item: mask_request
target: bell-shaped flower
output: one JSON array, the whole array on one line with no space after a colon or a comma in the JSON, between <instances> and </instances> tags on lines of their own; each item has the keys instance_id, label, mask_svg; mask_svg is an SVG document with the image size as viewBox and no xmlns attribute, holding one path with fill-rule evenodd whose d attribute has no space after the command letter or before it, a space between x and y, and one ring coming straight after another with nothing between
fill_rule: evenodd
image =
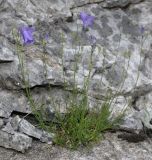
<instances>
[{"instance_id":1,"label":"bell-shaped flower","mask_svg":"<svg viewBox=\"0 0 152 160\"><path fill-rule=\"evenodd\" d=\"M34 29L33 27L24 27L26 26L20 28L20 32L21 34L25 45L29 44L33 44L34 43L34 39L33 35Z\"/></svg>"},{"instance_id":2,"label":"bell-shaped flower","mask_svg":"<svg viewBox=\"0 0 152 160\"><path fill-rule=\"evenodd\" d=\"M89 27L93 27L92 26L94 22L95 17L88 14L84 12L81 12L80 15L80 19L82 20L83 24L83 28L85 29Z\"/></svg>"}]
</instances>

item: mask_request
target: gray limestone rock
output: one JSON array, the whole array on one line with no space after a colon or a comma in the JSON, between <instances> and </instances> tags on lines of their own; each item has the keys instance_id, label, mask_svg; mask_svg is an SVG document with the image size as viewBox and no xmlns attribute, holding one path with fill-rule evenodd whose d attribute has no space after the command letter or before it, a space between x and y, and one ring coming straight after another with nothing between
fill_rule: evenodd
<instances>
[{"instance_id":1,"label":"gray limestone rock","mask_svg":"<svg viewBox=\"0 0 152 160\"><path fill-rule=\"evenodd\" d=\"M4 63L11 62L14 60L14 56L12 51L10 49L3 47L1 48L0 46L0 63L3 63L6 62Z\"/></svg>"},{"instance_id":2,"label":"gray limestone rock","mask_svg":"<svg viewBox=\"0 0 152 160\"><path fill-rule=\"evenodd\" d=\"M13 118L12 119L10 122L11 125L13 129L25 134L31 137L37 138L38 139L43 142L51 142L54 136L54 134L48 133L42 130L38 129L27 121L28 120L22 119L18 116L17 116Z\"/></svg>"},{"instance_id":3,"label":"gray limestone rock","mask_svg":"<svg viewBox=\"0 0 152 160\"><path fill-rule=\"evenodd\" d=\"M1 130L10 134L14 134L15 132L15 131L10 122L8 122Z\"/></svg>"},{"instance_id":4,"label":"gray limestone rock","mask_svg":"<svg viewBox=\"0 0 152 160\"><path fill-rule=\"evenodd\" d=\"M61 147L54 146L50 148L47 144L43 144L36 142L33 143L32 149L27 152L27 153L23 154L15 153L17 152L11 150L7 150L3 148L0 149L0 159L4 159L8 160L12 159L23 160L71 160L140 160L138 159L145 160L151 160L152 154L152 147L151 149L152 142L147 140L144 141L139 143L130 143L126 141L123 141L117 137L117 136L122 133L107 133L103 136L106 137L100 142L92 148L86 149L81 149L76 151L72 151L68 149ZM135 135L134 138L136 138Z\"/></svg>"},{"instance_id":5,"label":"gray limestone rock","mask_svg":"<svg viewBox=\"0 0 152 160\"><path fill-rule=\"evenodd\" d=\"M124 126L136 130L142 129L142 122L147 127L151 129L151 124L152 112L151 108L152 78L151 66L152 59L151 55L152 39L152 4L151 0L84 0L80 1L76 0L35 0L17 1L6 0L0 2L0 96L0 118L5 118L9 121L3 125L3 119L0 119L0 141L2 146L15 149L19 151L23 151L31 145L31 140L27 135L32 136L45 142L49 141L53 136L36 128L27 121L18 117L12 118L12 112L25 113L31 113L31 109L27 98L24 92L25 86L21 66L19 62L18 54L22 54L25 68L25 77L29 84L33 98L37 103L44 104L49 111L55 110L57 107L61 113L66 113L66 106L71 95L71 90L76 82L77 89L82 91L87 75L91 77L88 89L89 107L94 107L98 102L103 103L106 97L107 93L118 94L111 106L111 111L113 108L113 116L117 115L129 105L125 114ZM12 33L13 29L17 31L23 25L35 27L34 36L36 40L33 45L24 46L23 52L17 52L15 38ZM86 30L83 29L83 23L79 16L82 11L96 17L93 26ZM40 44L40 40L42 40L41 33L44 35L48 33L49 37L45 48ZM95 45L90 39L91 36L95 36ZM92 70L89 73L90 63L90 58ZM16 139L17 137L23 141L21 142ZM66 87L63 85L66 81Z\"/></svg>"},{"instance_id":6,"label":"gray limestone rock","mask_svg":"<svg viewBox=\"0 0 152 160\"><path fill-rule=\"evenodd\" d=\"M0 119L0 128L3 128L1 127L5 124L4 123L3 119Z\"/></svg>"},{"instance_id":7,"label":"gray limestone rock","mask_svg":"<svg viewBox=\"0 0 152 160\"><path fill-rule=\"evenodd\" d=\"M130 4L133 4L141 2L143 0L105 0L105 2L103 2L103 6L106 7L110 8L119 7L123 7L121 8L125 7Z\"/></svg>"},{"instance_id":8,"label":"gray limestone rock","mask_svg":"<svg viewBox=\"0 0 152 160\"><path fill-rule=\"evenodd\" d=\"M11 92L7 90L1 90L0 93L0 117L9 118L13 111L15 111L25 113L31 113L31 110L28 103L27 99L24 94L19 93L15 92Z\"/></svg>"},{"instance_id":9,"label":"gray limestone rock","mask_svg":"<svg viewBox=\"0 0 152 160\"><path fill-rule=\"evenodd\" d=\"M24 119L19 118L19 116L16 116L16 117L8 119L6 125L4 125L4 123L1 119L1 124L0 129L1 127L0 134L0 146L6 147L7 148L11 148L21 152L25 152L30 146L31 148L32 142L32 138L29 137L33 137L40 140L42 142L46 142L50 144L52 141L53 136L54 138L54 134L48 133L42 130L38 129L31 124L27 121Z\"/></svg>"},{"instance_id":10,"label":"gray limestone rock","mask_svg":"<svg viewBox=\"0 0 152 160\"><path fill-rule=\"evenodd\" d=\"M12 133L14 134L8 133L5 131L0 130L0 146L7 148L10 148L24 153L24 152L32 146L32 139L24 134L17 132Z\"/></svg>"}]
</instances>

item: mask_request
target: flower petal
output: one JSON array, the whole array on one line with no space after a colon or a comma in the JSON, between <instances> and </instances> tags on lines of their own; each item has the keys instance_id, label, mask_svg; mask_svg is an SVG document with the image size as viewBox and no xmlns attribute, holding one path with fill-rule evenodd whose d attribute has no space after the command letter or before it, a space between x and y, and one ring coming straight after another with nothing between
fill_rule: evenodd
<instances>
[{"instance_id":1,"label":"flower petal","mask_svg":"<svg viewBox=\"0 0 152 160\"><path fill-rule=\"evenodd\" d=\"M81 12L80 14L80 18L83 22L87 20L88 16L89 15L84 12Z\"/></svg>"},{"instance_id":2,"label":"flower petal","mask_svg":"<svg viewBox=\"0 0 152 160\"><path fill-rule=\"evenodd\" d=\"M24 43L25 44L33 44L34 42L33 34L34 30L34 28L32 27L26 27L24 26L20 28L20 32L22 36Z\"/></svg>"},{"instance_id":3,"label":"flower petal","mask_svg":"<svg viewBox=\"0 0 152 160\"><path fill-rule=\"evenodd\" d=\"M83 27L86 28L90 26L91 28L94 22L95 17L88 14L84 12L81 12L80 15L80 19L81 19L83 23Z\"/></svg>"}]
</instances>

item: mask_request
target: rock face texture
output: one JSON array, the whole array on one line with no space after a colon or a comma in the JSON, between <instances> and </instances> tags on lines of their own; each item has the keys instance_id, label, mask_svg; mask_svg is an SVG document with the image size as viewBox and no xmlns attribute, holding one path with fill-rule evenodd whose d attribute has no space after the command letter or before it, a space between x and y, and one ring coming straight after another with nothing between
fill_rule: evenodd
<instances>
[{"instance_id":1,"label":"rock face texture","mask_svg":"<svg viewBox=\"0 0 152 160\"><path fill-rule=\"evenodd\" d=\"M133 160L152 160L152 150L151 145L152 144L147 141L142 142L138 143L129 143L125 141L122 141L116 137L119 134L109 133L105 135L106 138L93 147L94 148L90 150L86 149L83 149L76 151L67 150L67 149L59 147L51 147L46 144L45 145L34 141L32 149L27 152L24 154L20 154L15 152L11 150L6 150L5 148L1 148L0 151L0 159L5 160L10 160L8 159L17 160L47 160L90 160Z\"/></svg>"},{"instance_id":2,"label":"rock face texture","mask_svg":"<svg viewBox=\"0 0 152 160\"><path fill-rule=\"evenodd\" d=\"M33 45L25 46L23 51L26 71L28 74L28 80L33 98L38 102L43 102L51 116L51 114L56 107L55 102L63 113L72 88L75 82L77 87L80 91L83 88L86 77L90 74L89 93L90 107L92 107L97 103L103 103L106 97L107 93L117 94L111 107L113 111L113 115L118 115L122 110L126 109L126 113L124 123L121 127L136 130L141 130L144 126L152 130L151 118L152 120L152 72L151 68L152 64L152 0L55 0L26 0L22 1L16 0L0 0L0 141L0 145L8 148L12 148L22 152L32 145L29 135L47 142L47 138L42 136L46 134L39 131L26 120L22 120L18 117L12 117L12 113L16 112L21 113L30 113L31 109L27 98L23 90L25 86L21 72L21 68L16 47L16 41L13 35L13 30L17 30L22 26L35 26L34 36L36 40ZM93 26L87 30L83 30L83 25L79 15L83 11L95 17ZM41 42L46 33L48 37L45 49ZM15 121L17 129L12 126L12 121ZM92 67L90 72L90 58ZM91 36L95 37L93 42ZM49 139L52 135L47 135ZM64 87L65 81L67 86ZM18 141L22 138L22 142Z\"/></svg>"}]
</instances>

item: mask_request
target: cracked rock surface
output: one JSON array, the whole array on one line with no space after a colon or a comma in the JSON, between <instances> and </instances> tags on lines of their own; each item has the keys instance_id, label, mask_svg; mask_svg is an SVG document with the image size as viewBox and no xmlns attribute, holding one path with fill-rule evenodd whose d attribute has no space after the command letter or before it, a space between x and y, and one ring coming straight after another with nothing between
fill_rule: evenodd
<instances>
[{"instance_id":1,"label":"cracked rock surface","mask_svg":"<svg viewBox=\"0 0 152 160\"><path fill-rule=\"evenodd\" d=\"M38 139L42 142L52 142L52 137L53 139L54 135L46 132L39 129L38 129L27 121L28 120L22 119L18 116L17 116L13 118L8 119L10 120L5 120L9 122L3 122L2 118L1 120L0 128L1 126L0 135L0 146L7 148L15 149L16 150L24 153L24 152L32 146L32 137Z\"/></svg>"},{"instance_id":2,"label":"cracked rock surface","mask_svg":"<svg viewBox=\"0 0 152 160\"><path fill-rule=\"evenodd\" d=\"M49 135L37 129L26 120L20 120L20 117L11 117L14 112L27 114L31 113L31 109L28 100L23 91L24 87L19 61L15 47L15 41L11 31L25 25L31 25L35 27L35 35L36 41L34 45L26 46L24 52L24 56L26 63L25 67L29 75L29 83L33 97L36 102L43 102L50 113L54 110L54 101L59 104L61 112L65 112L66 103L69 98L74 81L74 68L75 62L77 59L76 82L77 88L81 90L83 86L86 77L89 73L89 58L91 54L92 45L89 38L91 34L96 37L96 45L92 57L92 66L91 79L89 89L89 95L90 107L95 106L97 102L104 103L106 93L110 90L112 94L116 94L122 82L122 75L126 77L124 81L121 90L112 105L114 116L118 115L129 104L126 112L124 124L121 127L137 131L143 130L143 124L147 129L152 129L151 121L152 117L152 59L152 0L55 0L27 0L23 1L15 0L0 0L0 137L0 145L7 148L12 148L22 152L31 146L32 142L31 136L46 142L51 139L53 135ZM81 20L79 18L79 12L84 11L95 17L95 22L92 28L87 31L83 31ZM45 70L43 59L44 54L42 46L39 46L39 33L45 33L49 33L49 38L45 50L46 61ZM64 90L64 79L67 83L67 88ZM61 39L61 32L64 36L64 44ZM63 57L61 57L61 49L63 52ZM51 91L47 90L50 85ZM46 70L47 75L43 74ZM144 27L144 31L140 30ZM82 47L78 47L80 43ZM20 137L17 141L16 137ZM64 45L63 49L60 46Z\"/></svg>"},{"instance_id":3,"label":"cracked rock surface","mask_svg":"<svg viewBox=\"0 0 152 160\"><path fill-rule=\"evenodd\" d=\"M143 142L137 143L129 143L125 141L123 141L117 138L118 132L117 134L111 133L109 133L104 136L107 137L92 148L94 149L81 149L77 151L73 151L58 147L53 147L46 144L44 145L34 141L33 145L31 150L30 150L24 154L17 153L11 150L7 150L3 148L0 148L0 159L3 160L102 160L140 160L151 160L152 158L152 147L151 149L152 142L147 140Z\"/></svg>"}]
</instances>

